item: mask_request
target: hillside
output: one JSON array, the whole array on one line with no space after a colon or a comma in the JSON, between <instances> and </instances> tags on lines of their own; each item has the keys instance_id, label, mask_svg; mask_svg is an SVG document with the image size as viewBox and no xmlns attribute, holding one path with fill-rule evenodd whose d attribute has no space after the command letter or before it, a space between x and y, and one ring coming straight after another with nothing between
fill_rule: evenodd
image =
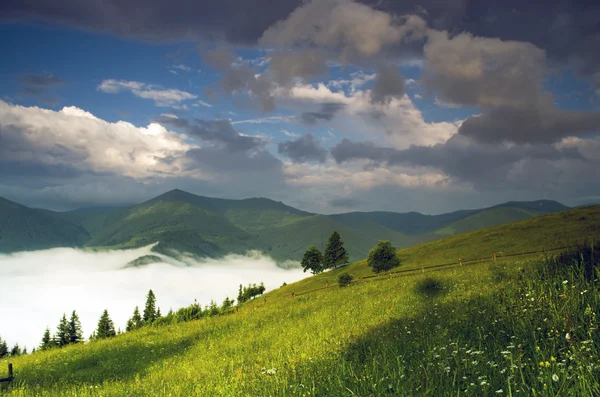
<instances>
[{"instance_id":1,"label":"hillside","mask_svg":"<svg viewBox=\"0 0 600 397\"><path fill-rule=\"evenodd\" d=\"M3 252L63 246L81 246L101 248L133 248L160 242L153 250L168 255L177 255L176 252L187 252L202 257L219 257L231 253L243 253L249 250L265 251L278 261L300 260L307 248L313 245L323 249L330 234L335 230L340 233L348 249L351 261L366 257L370 249L380 240L391 240L396 247L401 248L455 234L528 218L565 209L561 204L552 201L512 202L488 208L462 211L438 215L426 215L414 212L408 213L373 212L330 215L312 214L266 198L254 198L239 200L222 199L199 196L175 189L138 205L122 208L95 207L61 213L18 206L20 213L36 214L38 220L34 221L23 215L18 215L7 206L0 206L0 216L10 220L3 229Z\"/></svg>"},{"instance_id":2,"label":"hillside","mask_svg":"<svg viewBox=\"0 0 600 397\"><path fill-rule=\"evenodd\" d=\"M240 306L239 312L225 311L226 315L205 315L201 320L141 329L105 340L13 358L16 382L6 395L30 396L96 395L109 396L137 395L210 396L279 396L488 395L591 396L600 394L600 337L595 319L600 313L600 298L597 282L585 279L571 261L557 262L556 274L541 254L504 258L475 265L402 277L382 277L378 282L358 282L346 288L337 288L332 281L330 288L291 299L291 291L301 292L320 287L338 271L322 274L278 289ZM406 268L455 260L458 255L471 258L498 252L532 251L546 247L569 244L599 236L600 228L600 206L553 214L447 238L399 251ZM366 265L359 261L342 270L356 275L367 274ZM7 362L0 360L0 369Z\"/></svg>"},{"instance_id":3,"label":"hillside","mask_svg":"<svg viewBox=\"0 0 600 397\"><path fill-rule=\"evenodd\" d=\"M74 247L83 245L90 237L88 232L77 223L68 221L55 212L39 209L29 208L2 198L0 198L0 253L8 253L27 250L36 250L57 247Z\"/></svg>"}]
</instances>

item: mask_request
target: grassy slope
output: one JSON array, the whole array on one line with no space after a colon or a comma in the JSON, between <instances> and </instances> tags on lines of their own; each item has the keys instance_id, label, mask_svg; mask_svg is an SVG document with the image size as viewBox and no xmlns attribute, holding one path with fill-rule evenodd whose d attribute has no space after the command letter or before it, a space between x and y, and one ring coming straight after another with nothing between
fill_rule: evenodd
<instances>
[{"instance_id":1,"label":"grassy slope","mask_svg":"<svg viewBox=\"0 0 600 397\"><path fill-rule=\"evenodd\" d=\"M323 284L331 275L325 274L283 287L242 306L239 313L159 328L149 328L119 336L113 339L15 358L17 383L12 395L195 396L431 395L495 395L501 388L504 395L595 395L599 394L600 343L595 316L600 314L600 294L578 279L538 282L533 273L520 281L521 269L538 260L539 257L502 259L495 264L490 263L435 273L435 278L443 287L438 296L419 293L425 274L357 284L345 289L335 288L291 299L290 293ZM600 206L555 214L420 245L400 252L406 266L453 260L456 256L475 257L495 251L511 252L572 243L599 234ZM349 267L354 273L365 272L364 262ZM565 340L565 331L574 336Z\"/></svg>"},{"instance_id":2,"label":"grassy slope","mask_svg":"<svg viewBox=\"0 0 600 397\"><path fill-rule=\"evenodd\" d=\"M2 198L0 198L0 253L28 250L34 250L50 248L60 246L66 247L81 246L89 239L89 234L78 224L62 218L59 213L40 209L29 208Z\"/></svg>"}]
</instances>

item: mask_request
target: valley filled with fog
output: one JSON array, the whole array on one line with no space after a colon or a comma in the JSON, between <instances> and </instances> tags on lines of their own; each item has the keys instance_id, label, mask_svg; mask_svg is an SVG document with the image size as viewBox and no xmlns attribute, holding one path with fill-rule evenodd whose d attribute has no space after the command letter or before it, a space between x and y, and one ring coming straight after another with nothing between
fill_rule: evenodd
<instances>
[{"instance_id":1,"label":"valley filled with fog","mask_svg":"<svg viewBox=\"0 0 600 397\"><path fill-rule=\"evenodd\" d=\"M204 259L200 261L189 258L178 260L162 256L163 262L139 267L124 267L130 262L145 255L154 254L149 246L133 250L117 250L97 252L68 248L23 252L0 256L0 336L11 346L17 343L29 351L39 345L46 326L53 334L63 313L69 315L74 309L79 314L86 340L94 330L103 310L107 309L115 324L115 328L124 331L127 319L131 316L136 304L142 311L148 290L152 288L157 298L157 304L163 314L191 304L196 300L204 307L213 299L220 305L226 297L236 299L239 285L264 282L267 291L308 276L296 263L287 262L279 265L272 259L257 252L250 252L245 255L231 255L218 259Z\"/></svg>"}]
</instances>

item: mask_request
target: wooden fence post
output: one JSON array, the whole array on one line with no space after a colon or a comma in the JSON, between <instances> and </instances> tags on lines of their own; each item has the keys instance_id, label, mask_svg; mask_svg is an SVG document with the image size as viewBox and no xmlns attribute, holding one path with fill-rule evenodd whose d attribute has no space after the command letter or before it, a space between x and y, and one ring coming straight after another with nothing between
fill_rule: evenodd
<instances>
[{"instance_id":1,"label":"wooden fence post","mask_svg":"<svg viewBox=\"0 0 600 397\"><path fill-rule=\"evenodd\" d=\"M292 294L292 299L295 299L295 293L293 290L292 292L291 296Z\"/></svg>"},{"instance_id":2,"label":"wooden fence post","mask_svg":"<svg viewBox=\"0 0 600 397\"><path fill-rule=\"evenodd\" d=\"M458 259L458 260L461 267L463 266L462 260L459 256Z\"/></svg>"},{"instance_id":3,"label":"wooden fence post","mask_svg":"<svg viewBox=\"0 0 600 397\"><path fill-rule=\"evenodd\" d=\"M326 288L330 287L329 286L329 282L327 280L326 282Z\"/></svg>"},{"instance_id":4,"label":"wooden fence post","mask_svg":"<svg viewBox=\"0 0 600 397\"><path fill-rule=\"evenodd\" d=\"M11 380L14 378L13 373L13 365L14 364L10 363L8 365L8 379Z\"/></svg>"},{"instance_id":5,"label":"wooden fence post","mask_svg":"<svg viewBox=\"0 0 600 397\"><path fill-rule=\"evenodd\" d=\"M494 251L493 256L493 260L495 263L497 259L496 254Z\"/></svg>"}]
</instances>

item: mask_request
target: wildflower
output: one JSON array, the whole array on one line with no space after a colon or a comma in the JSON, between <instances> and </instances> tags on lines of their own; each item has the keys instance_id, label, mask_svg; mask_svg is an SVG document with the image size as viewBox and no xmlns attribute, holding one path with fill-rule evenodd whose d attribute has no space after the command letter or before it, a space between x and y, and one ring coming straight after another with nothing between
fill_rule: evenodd
<instances>
[{"instance_id":1,"label":"wildflower","mask_svg":"<svg viewBox=\"0 0 600 397\"><path fill-rule=\"evenodd\" d=\"M557 359L553 356L551 356L550 360L551 362L555 362L556 360Z\"/></svg>"},{"instance_id":2,"label":"wildflower","mask_svg":"<svg viewBox=\"0 0 600 397\"><path fill-rule=\"evenodd\" d=\"M500 390L496 390L495 393L498 394L502 394L503 393L503 389L498 389Z\"/></svg>"},{"instance_id":3,"label":"wildflower","mask_svg":"<svg viewBox=\"0 0 600 397\"><path fill-rule=\"evenodd\" d=\"M565 339L570 340L571 336L570 337L570 333L566 333L565 338Z\"/></svg>"},{"instance_id":4,"label":"wildflower","mask_svg":"<svg viewBox=\"0 0 600 397\"><path fill-rule=\"evenodd\" d=\"M564 285L568 284L568 280L564 280L563 283Z\"/></svg>"},{"instance_id":5,"label":"wildflower","mask_svg":"<svg viewBox=\"0 0 600 397\"><path fill-rule=\"evenodd\" d=\"M552 380L555 382L556 382L560 379L559 378L557 374L553 374L552 376Z\"/></svg>"}]
</instances>

